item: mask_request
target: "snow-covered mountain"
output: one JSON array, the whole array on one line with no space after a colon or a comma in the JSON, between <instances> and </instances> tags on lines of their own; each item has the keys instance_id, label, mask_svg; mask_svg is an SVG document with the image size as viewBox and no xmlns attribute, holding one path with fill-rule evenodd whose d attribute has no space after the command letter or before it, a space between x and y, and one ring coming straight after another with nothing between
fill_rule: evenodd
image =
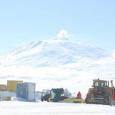
<instances>
[{"instance_id":1,"label":"snow-covered mountain","mask_svg":"<svg viewBox=\"0 0 115 115\"><path fill-rule=\"evenodd\" d=\"M8 79L19 79L27 81L31 81L36 82L38 90L55 87L62 87L67 88L72 91L77 91L81 90L84 94L88 91L87 90L91 85L92 79L100 78L103 79L115 79L115 63L113 58L104 50L91 45L73 42L69 40L65 39L57 39L53 40L43 41L32 42L26 45L21 46L11 51L7 54L3 56L0 56L0 77L1 81L5 81Z\"/></svg>"},{"instance_id":2,"label":"snow-covered mountain","mask_svg":"<svg viewBox=\"0 0 115 115\"><path fill-rule=\"evenodd\" d=\"M105 51L99 48L97 48L93 46L85 44L75 43L68 40L52 40L48 41L44 41L32 42L24 46L19 47L4 57L2 57L1 65L9 66L16 65L27 65L39 67L42 66L52 66L68 64L75 63L80 59L83 58L89 58L98 59L103 57L107 55L106 54Z\"/></svg>"}]
</instances>

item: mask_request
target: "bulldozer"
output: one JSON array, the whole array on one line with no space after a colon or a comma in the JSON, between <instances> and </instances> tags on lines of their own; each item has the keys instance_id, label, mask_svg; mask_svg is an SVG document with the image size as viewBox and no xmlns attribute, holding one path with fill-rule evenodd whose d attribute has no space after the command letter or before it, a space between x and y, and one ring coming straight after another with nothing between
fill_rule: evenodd
<instances>
[{"instance_id":1,"label":"bulldozer","mask_svg":"<svg viewBox=\"0 0 115 115\"><path fill-rule=\"evenodd\" d=\"M85 102L89 104L98 104L111 105L113 101L112 98L113 95L115 95L115 89L113 85L113 81L112 80L110 81L97 79L92 81L94 82L93 83L92 88L89 88L88 92L85 99ZM108 85L111 83L111 86Z\"/></svg>"}]
</instances>

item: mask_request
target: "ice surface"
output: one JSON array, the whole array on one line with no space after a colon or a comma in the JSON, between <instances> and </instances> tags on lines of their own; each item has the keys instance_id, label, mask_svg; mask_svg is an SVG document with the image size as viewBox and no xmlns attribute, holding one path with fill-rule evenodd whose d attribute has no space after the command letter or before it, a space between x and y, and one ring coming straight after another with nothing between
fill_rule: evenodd
<instances>
[{"instance_id":1,"label":"ice surface","mask_svg":"<svg viewBox=\"0 0 115 115\"><path fill-rule=\"evenodd\" d=\"M10 102L0 102L0 114L3 115L114 115L115 111L115 106L100 105L96 105L90 104L91 105L85 104L78 104L62 103L57 103L37 102L33 103L29 102L22 102L12 101Z\"/></svg>"}]
</instances>

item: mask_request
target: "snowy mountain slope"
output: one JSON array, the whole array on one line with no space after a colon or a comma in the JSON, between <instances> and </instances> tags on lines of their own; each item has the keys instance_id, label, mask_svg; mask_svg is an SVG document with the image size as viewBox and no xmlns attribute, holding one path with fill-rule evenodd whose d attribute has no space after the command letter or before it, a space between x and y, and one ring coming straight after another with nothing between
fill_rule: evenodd
<instances>
[{"instance_id":1,"label":"snowy mountain slope","mask_svg":"<svg viewBox=\"0 0 115 115\"><path fill-rule=\"evenodd\" d=\"M28 46L23 46L18 48L11 52L7 55L6 54L5 59L3 56L4 61L0 63L7 66L8 65L22 65L39 66L44 66L61 65L65 64L74 63L81 58L93 58L95 59L100 58L106 55L106 53L102 49L94 47L89 45L85 45L77 43L72 42L68 40L52 40L48 41L44 41L32 42L27 45ZM7 60L9 61L6 61Z\"/></svg>"},{"instance_id":2,"label":"snowy mountain slope","mask_svg":"<svg viewBox=\"0 0 115 115\"><path fill-rule=\"evenodd\" d=\"M8 79L18 79L28 81L32 81L36 83L37 84L37 88L35 89L40 90L55 87L61 87L68 88L70 91L75 92L80 90L85 95L92 82L92 79L100 78L101 79L107 79L111 80L111 79L115 80L115 62L113 58L109 55L102 49L95 47L91 45L84 44L72 42L72 41L63 39L65 40L52 40L44 41L32 42L26 45L19 47L5 55L0 57L0 76L1 82L3 81L4 82Z\"/></svg>"}]
</instances>

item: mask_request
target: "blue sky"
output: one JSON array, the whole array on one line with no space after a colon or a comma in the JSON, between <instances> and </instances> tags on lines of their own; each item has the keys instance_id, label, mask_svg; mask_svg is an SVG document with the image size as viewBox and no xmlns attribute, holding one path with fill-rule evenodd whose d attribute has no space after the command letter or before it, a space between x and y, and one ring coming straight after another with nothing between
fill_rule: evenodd
<instances>
[{"instance_id":1,"label":"blue sky","mask_svg":"<svg viewBox=\"0 0 115 115\"><path fill-rule=\"evenodd\" d=\"M74 35L74 40L76 41L87 42L98 46L104 48L109 51L115 49L115 44L114 46L115 40L115 0L0 0L0 53L4 53L17 46L23 42L27 42L37 40L46 39L50 37L56 36L57 32L62 29L64 29Z\"/></svg>"}]
</instances>

